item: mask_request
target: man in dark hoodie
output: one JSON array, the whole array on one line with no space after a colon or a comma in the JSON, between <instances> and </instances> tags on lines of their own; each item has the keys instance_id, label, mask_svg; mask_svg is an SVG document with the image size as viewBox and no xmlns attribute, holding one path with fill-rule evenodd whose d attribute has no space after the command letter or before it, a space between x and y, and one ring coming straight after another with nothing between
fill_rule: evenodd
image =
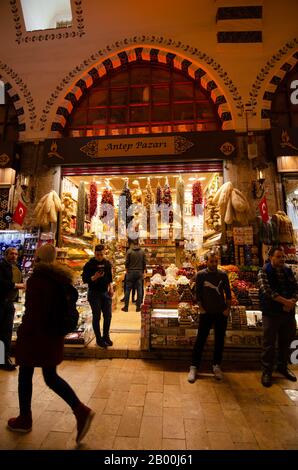
<instances>
[{"instance_id":1,"label":"man in dark hoodie","mask_svg":"<svg viewBox=\"0 0 298 470\"><path fill-rule=\"evenodd\" d=\"M197 338L194 346L188 380L191 383L195 382L197 371L200 365L203 349L211 328L213 326L215 335L213 362L213 369L214 377L218 380L222 380L223 375L220 367L224 348L224 340L231 303L231 291L227 274L217 268L218 264L218 257L213 251L206 255L207 268L198 272L196 279L196 295L200 310L200 318Z\"/></svg>"},{"instance_id":2,"label":"man in dark hoodie","mask_svg":"<svg viewBox=\"0 0 298 470\"><path fill-rule=\"evenodd\" d=\"M289 353L290 344L295 337L296 328L295 313L295 305L298 298L298 284L290 267L285 264L285 256L282 248L274 247L269 252L269 262L265 264L259 272L258 277L260 303L262 311L263 331L263 343L262 364L263 372L261 380L263 386L268 387L272 386L272 373L274 368L276 339L278 338L278 360L277 371L287 379L294 382L298 380L295 375L288 367Z\"/></svg>"},{"instance_id":3,"label":"man in dark hoodie","mask_svg":"<svg viewBox=\"0 0 298 470\"><path fill-rule=\"evenodd\" d=\"M14 303L17 299L18 295L18 289L24 289L25 285L22 281L22 275L16 264L18 257L18 252L16 248L11 247L6 250L4 259L0 264L0 340L5 344L5 364L0 366L3 370L11 371L15 370L15 366L12 362L10 358L11 340L13 328L13 323L15 311Z\"/></svg>"},{"instance_id":4,"label":"man in dark hoodie","mask_svg":"<svg viewBox=\"0 0 298 470\"><path fill-rule=\"evenodd\" d=\"M145 254L143 250L139 245L139 240L135 239L132 243L131 249L127 250L125 267L127 272L126 277L125 305L122 311L128 312L130 293L134 287L137 291L136 311L139 312L141 309L142 300L143 296L143 286L144 272L146 268L146 259Z\"/></svg>"},{"instance_id":5,"label":"man in dark hoodie","mask_svg":"<svg viewBox=\"0 0 298 470\"><path fill-rule=\"evenodd\" d=\"M84 266L82 276L83 282L88 284L88 300L92 310L93 319L92 324L98 346L105 348L113 345L109 335L112 312L112 299L113 295L112 274L112 268L111 264L104 256L104 245L96 245L95 250L95 257L91 258ZM100 326L101 311L103 314L103 335L101 335Z\"/></svg>"}]
</instances>

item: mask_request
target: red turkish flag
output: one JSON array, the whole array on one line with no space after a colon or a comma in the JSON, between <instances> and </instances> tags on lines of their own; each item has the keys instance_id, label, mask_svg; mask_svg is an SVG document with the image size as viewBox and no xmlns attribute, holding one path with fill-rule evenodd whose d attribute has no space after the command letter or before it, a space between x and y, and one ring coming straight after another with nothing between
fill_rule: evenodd
<instances>
[{"instance_id":1,"label":"red turkish flag","mask_svg":"<svg viewBox=\"0 0 298 470\"><path fill-rule=\"evenodd\" d=\"M18 201L12 220L20 225L22 225L25 217L26 215L27 209L25 205L20 201Z\"/></svg>"},{"instance_id":2,"label":"red turkish flag","mask_svg":"<svg viewBox=\"0 0 298 470\"><path fill-rule=\"evenodd\" d=\"M267 202L265 195L261 200L259 204L259 208L261 217L263 222L268 222L269 218Z\"/></svg>"}]
</instances>

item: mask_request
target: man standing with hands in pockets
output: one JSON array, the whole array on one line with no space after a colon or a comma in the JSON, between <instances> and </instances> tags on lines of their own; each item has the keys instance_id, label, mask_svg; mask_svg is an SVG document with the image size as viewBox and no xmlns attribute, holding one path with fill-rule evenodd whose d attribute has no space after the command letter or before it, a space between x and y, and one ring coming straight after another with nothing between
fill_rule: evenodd
<instances>
[{"instance_id":1,"label":"man standing with hands in pockets","mask_svg":"<svg viewBox=\"0 0 298 470\"><path fill-rule=\"evenodd\" d=\"M262 364L263 371L261 380L263 387L270 387L272 384L272 373L274 368L275 356L275 347L276 339L278 339L278 356L277 371L286 378L296 383L297 379L295 375L288 367L290 345L295 336L296 331L295 310L295 305L298 298L298 285L293 272L290 267L285 264L285 258L283 249L279 247L272 247L269 252L269 262L264 264L263 268L259 271L258 276L259 291L263 325L263 341Z\"/></svg>"},{"instance_id":2,"label":"man standing with hands in pockets","mask_svg":"<svg viewBox=\"0 0 298 470\"><path fill-rule=\"evenodd\" d=\"M104 245L96 245L95 250L95 257L91 258L84 266L82 276L83 282L88 284L88 300L91 307L93 318L92 324L96 339L97 345L103 348L114 345L109 335L112 312L112 299L114 292L113 293L112 276L112 268L111 264L104 256ZM100 324L101 312L103 315L103 335L101 335Z\"/></svg>"}]
</instances>

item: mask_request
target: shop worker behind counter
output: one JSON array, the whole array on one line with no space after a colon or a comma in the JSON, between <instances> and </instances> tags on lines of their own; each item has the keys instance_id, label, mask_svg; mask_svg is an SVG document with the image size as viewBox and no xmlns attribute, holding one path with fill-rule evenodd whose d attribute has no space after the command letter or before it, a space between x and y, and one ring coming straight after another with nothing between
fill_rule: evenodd
<instances>
[{"instance_id":1,"label":"shop worker behind counter","mask_svg":"<svg viewBox=\"0 0 298 470\"><path fill-rule=\"evenodd\" d=\"M285 258L283 249L278 247L272 247L269 252L269 260L258 273L258 278L260 302L262 312L263 330L263 338L262 367L263 371L261 381L264 387L270 387L272 384L272 375L274 367L275 357L275 347L276 339L278 339L278 356L277 371L286 378L294 383L297 379L293 372L288 367L290 344L294 340L296 331L295 310L295 305L298 298L298 284L290 267L285 264Z\"/></svg>"},{"instance_id":2,"label":"shop worker behind counter","mask_svg":"<svg viewBox=\"0 0 298 470\"><path fill-rule=\"evenodd\" d=\"M86 263L84 267L82 276L83 282L88 284L88 301L91 307L93 319L92 321L93 329L95 334L97 345L103 348L114 345L109 336L112 311L112 299L113 295L112 274L112 268L111 264L104 256L105 245L96 245L95 250L95 256ZM101 312L103 315L103 335L101 335L100 324Z\"/></svg>"},{"instance_id":3,"label":"shop worker behind counter","mask_svg":"<svg viewBox=\"0 0 298 470\"><path fill-rule=\"evenodd\" d=\"M231 293L227 274L217 268L218 264L218 257L215 253L211 252L206 255L207 268L198 272L196 279L196 295L200 310L199 326L197 336L192 355L192 360L187 380L191 383L195 382L198 368L199 368L204 347L211 328L213 327L214 331L213 373L217 380L221 380L223 377L220 366L221 364L224 346L224 341L231 301Z\"/></svg>"},{"instance_id":4,"label":"shop worker behind counter","mask_svg":"<svg viewBox=\"0 0 298 470\"><path fill-rule=\"evenodd\" d=\"M5 344L5 364L0 365L1 368L8 371L13 371L17 367L11 362L10 355L11 342L13 327L13 323L15 311L14 303L17 299L18 295L18 289L24 289L25 285L22 281L22 275L16 264L18 257L18 252L16 248L11 247L6 250L4 259L0 263L0 340Z\"/></svg>"}]
</instances>

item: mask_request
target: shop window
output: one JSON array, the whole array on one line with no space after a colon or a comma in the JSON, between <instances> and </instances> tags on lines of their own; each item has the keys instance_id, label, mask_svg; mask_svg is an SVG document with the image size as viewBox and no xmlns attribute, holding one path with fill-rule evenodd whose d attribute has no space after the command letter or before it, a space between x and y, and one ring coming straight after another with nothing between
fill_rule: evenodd
<instances>
[{"instance_id":1,"label":"shop window","mask_svg":"<svg viewBox=\"0 0 298 470\"><path fill-rule=\"evenodd\" d=\"M139 122L148 121L149 119L149 108L147 107L134 107L130 109L130 121L133 122Z\"/></svg>"},{"instance_id":2,"label":"shop window","mask_svg":"<svg viewBox=\"0 0 298 470\"><path fill-rule=\"evenodd\" d=\"M170 111L170 110L169 106L165 105L162 105L158 106L153 106L152 111L152 121L167 121L171 120Z\"/></svg>"},{"instance_id":3,"label":"shop window","mask_svg":"<svg viewBox=\"0 0 298 470\"><path fill-rule=\"evenodd\" d=\"M115 72L110 78L110 80L111 86L126 85L128 85L129 77L129 75L127 71L121 71L119 72ZM105 81L107 82L106 78Z\"/></svg>"},{"instance_id":4,"label":"shop window","mask_svg":"<svg viewBox=\"0 0 298 470\"><path fill-rule=\"evenodd\" d=\"M113 123L123 123L127 122L127 109L123 107L124 108L121 108L111 109L110 114L110 122Z\"/></svg>"},{"instance_id":5,"label":"shop window","mask_svg":"<svg viewBox=\"0 0 298 470\"><path fill-rule=\"evenodd\" d=\"M149 88L147 87L138 87L136 88L131 88L130 93L130 103L141 103L148 102L149 100Z\"/></svg>"},{"instance_id":6,"label":"shop window","mask_svg":"<svg viewBox=\"0 0 298 470\"><path fill-rule=\"evenodd\" d=\"M209 108L208 104L204 103L205 104L199 103L197 103L196 108L196 118L201 120L208 119L208 120L213 118L213 115L210 109Z\"/></svg>"},{"instance_id":7,"label":"shop window","mask_svg":"<svg viewBox=\"0 0 298 470\"><path fill-rule=\"evenodd\" d=\"M152 82L154 83L165 82L169 82L171 77L170 76L170 71L166 69L162 69L154 68L152 70Z\"/></svg>"},{"instance_id":8,"label":"shop window","mask_svg":"<svg viewBox=\"0 0 298 470\"><path fill-rule=\"evenodd\" d=\"M106 113L107 115L107 111L104 107L104 109L99 109L101 108L97 109L89 109L88 112L88 124L94 125L101 124L105 124L107 119Z\"/></svg>"},{"instance_id":9,"label":"shop window","mask_svg":"<svg viewBox=\"0 0 298 470\"><path fill-rule=\"evenodd\" d=\"M89 101L89 105L90 107L95 106L100 106L107 105L108 103L108 90L103 89L90 94Z\"/></svg>"},{"instance_id":10,"label":"shop window","mask_svg":"<svg viewBox=\"0 0 298 470\"><path fill-rule=\"evenodd\" d=\"M184 83L186 84L178 84L174 86L174 101L179 100L192 99L193 97L194 90L193 89L192 84L188 83Z\"/></svg>"},{"instance_id":11,"label":"shop window","mask_svg":"<svg viewBox=\"0 0 298 470\"><path fill-rule=\"evenodd\" d=\"M206 94L200 89L196 87L195 88L195 99L198 100L206 100L207 98Z\"/></svg>"},{"instance_id":12,"label":"shop window","mask_svg":"<svg viewBox=\"0 0 298 470\"><path fill-rule=\"evenodd\" d=\"M139 67L131 68L130 75L130 83L133 84L150 83L151 79L151 72L150 67L142 66Z\"/></svg>"},{"instance_id":13,"label":"shop window","mask_svg":"<svg viewBox=\"0 0 298 470\"><path fill-rule=\"evenodd\" d=\"M107 135L112 134L112 129L117 129L126 125L128 134L138 133L136 123L148 133L165 132L187 132L190 127L192 131L200 128L216 130L220 128L220 121L216 107L210 98L197 82L184 74L167 65L155 64L135 63L126 65L108 74L87 91L86 95L80 102L77 108L73 113L73 117L69 120L65 129L65 135L75 135L71 132L77 127L88 129L92 126L96 129L106 129ZM159 125L166 121L166 129L161 130ZM82 113L80 108L88 108L88 113ZM179 121L180 127L176 128L176 121Z\"/></svg>"},{"instance_id":14,"label":"shop window","mask_svg":"<svg viewBox=\"0 0 298 470\"><path fill-rule=\"evenodd\" d=\"M192 103L190 104L175 104L174 107L174 120L180 120L178 121L189 120L193 120L194 116L193 104Z\"/></svg>"},{"instance_id":15,"label":"shop window","mask_svg":"<svg viewBox=\"0 0 298 470\"><path fill-rule=\"evenodd\" d=\"M87 122L87 108L83 107L84 108L78 107L77 111L73 114L71 125L74 126L81 126L86 124Z\"/></svg>"},{"instance_id":16,"label":"shop window","mask_svg":"<svg viewBox=\"0 0 298 470\"><path fill-rule=\"evenodd\" d=\"M183 81L188 82L189 80L189 78L187 76L180 72L181 73L179 73L175 71L174 71L172 75L172 80L176 82L177 80L177 82L181 82Z\"/></svg>"},{"instance_id":17,"label":"shop window","mask_svg":"<svg viewBox=\"0 0 298 470\"><path fill-rule=\"evenodd\" d=\"M25 26L27 31L32 31L49 29L70 27L72 24L72 17L71 4L70 0L20 0L24 19Z\"/></svg>"},{"instance_id":18,"label":"shop window","mask_svg":"<svg viewBox=\"0 0 298 470\"><path fill-rule=\"evenodd\" d=\"M115 90L112 90L111 93L111 104L114 105L123 105L127 104L128 100L128 98L127 89L119 89Z\"/></svg>"},{"instance_id":19,"label":"shop window","mask_svg":"<svg viewBox=\"0 0 298 470\"><path fill-rule=\"evenodd\" d=\"M168 103L170 99L170 94L169 87L167 86L160 87L154 86L152 90L152 101L155 102L166 102Z\"/></svg>"}]
</instances>

